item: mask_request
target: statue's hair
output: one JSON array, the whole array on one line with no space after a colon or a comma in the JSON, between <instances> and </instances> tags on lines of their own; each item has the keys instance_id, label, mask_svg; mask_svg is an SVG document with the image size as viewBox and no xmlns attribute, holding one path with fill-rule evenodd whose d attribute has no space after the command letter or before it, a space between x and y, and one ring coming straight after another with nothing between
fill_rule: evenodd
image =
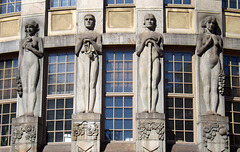
<instances>
[{"instance_id":1,"label":"statue's hair","mask_svg":"<svg viewBox=\"0 0 240 152\"><path fill-rule=\"evenodd\" d=\"M216 23L217 23L217 21L215 17L213 16L209 16L205 17L202 21L201 26L202 28L206 28L207 21L208 22L212 20Z\"/></svg>"},{"instance_id":2,"label":"statue's hair","mask_svg":"<svg viewBox=\"0 0 240 152\"><path fill-rule=\"evenodd\" d=\"M145 24L145 20L147 16L152 16L154 20L154 24L157 24L156 23L156 19L154 15L152 14L146 14L144 17L144 26ZM156 26L157 25L155 25L155 26Z\"/></svg>"},{"instance_id":3,"label":"statue's hair","mask_svg":"<svg viewBox=\"0 0 240 152\"><path fill-rule=\"evenodd\" d=\"M26 29L28 25L33 25L35 28L37 33L39 30L39 24L33 20L28 22L27 22L25 26L25 32L27 32Z\"/></svg>"}]
</instances>

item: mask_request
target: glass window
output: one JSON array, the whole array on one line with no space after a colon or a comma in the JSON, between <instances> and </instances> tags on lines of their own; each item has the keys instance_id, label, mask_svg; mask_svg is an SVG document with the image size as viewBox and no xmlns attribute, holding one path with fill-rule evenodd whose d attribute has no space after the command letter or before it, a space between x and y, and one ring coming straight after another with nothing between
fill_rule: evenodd
<instances>
[{"instance_id":1,"label":"glass window","mask_svg":"<svg viewBox=\"0 0 240 152\"><path fill-rule=\"evenodd\" d=\"M133 0L106 0L106 3L109 4L133 4Z\"/></svg>"},{"instance_id":2,"label":"glass window","mask_svg":"<svg viewBox=\"0 0 240 152\"><path fill-rule=\"evenodd\" d=\"M166 52L165 55L165 91L169 93L179 93L192 94L192 53L174 52Z\"/></svg>"},{"instance_id":3,"label":"glass window","mask_svg":"<svg viewBox=\"0 0 240 152\"><path fill-rule=\"evenodd\" d=\"M133 79L133 52L127 51L108 51L105 55L105 78L106 82L105 83L105 90L106 94L105 99L105 140L124 141L132 141L133 139L133 94ZM117 94L114 96L110 94Z\"/></svg>"},{"instance_id":4,"label":"glass window","mask_svg":"<svg viewBox=\"0 0 240 152\"><path fill-rule=\"evenodd\" d=\"M191 0L165 0L165 4L191 4Z\"/></svg>"},{"instance_id":5,"label":"glass window","mask_svg":"<svg viewBox=\"0 0 240 152\"><path fill-rule=\"evenodd\" d=\"M16 58L13 59L5 60L0 61L0 100L10 99L15 98L17 98L17 91L16 78L18 67L18 59Z\"/></svg>"},{"instance_id":6,"label":"glass window","mask_svg":"<svg viewBox=\"0 0 240 152\"><path fill-rule=\"evenodd\" d=\"M193 112L194 114L193 106L193 92L192 85L193 87L192 74L192 52L181 52L173 51L169 52L165 51L165 87L166 95L165 99L166 121L166 131L167 143L170 144L178 142L194 142L194 129L193 124L194 126ZM192 96L192 98L190 97L188 96Z\"/></svg>"},{"instance_id":7,"label":"glass window","mask_svg":"<svg viewBox=\"0 0 240 152\"><path fill-rule=\"evenodd\" d=\"M0 146L10 146L11 136L11 128L12 118L16 118L16 103L5 103L7 104L3 103L5 104L0 104L0 128L1 132L0 133L0 137L1 141Z\"/></svg>"},{"instance_id":8,"label":"glass window","mask_svg":"<svg viewBox=\"0 0 240 152\"><path fill-rule=\"evenodd\" d=\"M225 8L238 9L240 8L240 0L223 0L222 3L222 7Z\"/></svg>"},{"instance_id":9,"label":"glass window","mask_svg":"<svg viewBox=\"0 0 240 152\"><path fill-rule=\"evenodd\" d=\"M47 106L47 112L46 116L47 124L47 138L48 142L71 142L71 126L73 109L73 105L74 71L74 58L75 56L73 52L69 52L54 53L50 53L48 57L48 94L47 98L48 98L46 106ZM61 95L64 94L64 97Z\"/></svg>"},{"instance_id":10,"label":"glass window","mask_svg":"<svg viewBox=\"0 0 240 152\"><path fill-rule=\"evenodd\" d=\"M11 13L16 12L20 12L21 10L21 0L1 0L0 3L0 14Z\"/></svg>"},{"instance_id":11,"label":"glass window","mask_svg":"<svg viewBox=\"0 0 240 152\"><path fill-rule=\"evenodd\" d=\"M73 112L73 98L63 98L59 99L48 99L47 102L47 126L48 138L48 142L71 142L71 116Z\"/></svg>"},{"instance_id":12,"label":"glass window","mask_svg":"<svg viewBox=\"0 0 240 152\"><path fill-rule=\"evenodd\" d=\"M240 56L233 56L225 55L224 58L224 62L225 82L225 86L226 104L226 116L230 117L229 118L230 126L229 124L230 130L230 134L231 146L240 146L240 99L239 101L240 93L240 71L239 73L240 67Z\"/></svg>"},{"instance_id":13,"label":"glass window","mask_svg":"<svg viewBox=\"0 0 240 152\"><path fill-rule=\"evenodd\" d=\"M73 94L74 76L74 53L72 52L68 52L70 53L57 53L49 54L48 75L48 93L49 95L60 94Z\"/></svg>"},{"instance_id":14,"label":"glass window","mask_svg":"<svg viewBox=\"0 0 240 152\"><path fill-rule=\"evenodd\" d=\"M65 7L72 6L76 6L76 0L51 0L50 3L50 7Z\"/></svg>"}]
</instances>

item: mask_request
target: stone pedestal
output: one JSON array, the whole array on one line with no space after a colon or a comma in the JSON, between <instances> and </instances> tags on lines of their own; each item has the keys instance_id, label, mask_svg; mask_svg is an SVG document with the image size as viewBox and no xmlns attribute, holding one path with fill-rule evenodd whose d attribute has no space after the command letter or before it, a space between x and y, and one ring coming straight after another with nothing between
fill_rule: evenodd
<instances>
[{"instance_id":1,"label":"stone pedestal","mask_svg":"<svg viewBox=\"0 0 240 152\"><path fill-rule=\"evenodd\" d=\"M72 137L71 148L71 152L99 152L100 150L100 121L101 115L96 113L81 113L79 114L73 114L72 117Z\"/></svg>"},{"instance_id":2,"label":"stone pedestal","mask_svg":"<svg viewBox=\"0 0 240 152\"><path fill-rule=\"evenodd\" d=\"M200 117L199 115L199 120L197 126L198 132L197 130L198 136L198 145L199 151L204 152L230 152L229 141L229 134L228 117L221 116L217 115L201 115Z\"/></svg>"},{"instance_id":3,"label":"stone pedestal","mask_svg":"<svg viewBox=\"0 0 240 152\"><path fill-rule=\"evenodd\" d=\"M157 152L164 152L166 151L165 132L165 115L162 113L138 113L136 117L137 121L137 126L136 145L136 151L139 152L148 152L152 151Z\"/></svg>"},{"instance_id":4,"label":"stone pedestal","mask_svg":"<svg viewBox=\"0 0 240 152\"><path fill-rule=\"evenodd\" d=\"M13 118L12 123L11 145L11 152L40 152L45 140L44 141L45 137L46 139L43 128L42 119L38 117L29 117L21 116L23 117Z\"/></svg>"}]
</instances>

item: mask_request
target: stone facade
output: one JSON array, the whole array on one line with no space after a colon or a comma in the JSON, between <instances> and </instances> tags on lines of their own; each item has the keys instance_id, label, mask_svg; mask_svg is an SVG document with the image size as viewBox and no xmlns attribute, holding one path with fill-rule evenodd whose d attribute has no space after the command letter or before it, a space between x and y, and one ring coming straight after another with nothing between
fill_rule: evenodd
<instances>
[{"instance_id":1,"label":"stone facade","mask_svg":"<svg viewBox=\"0 0 240 152\"><path fill-rule=\"evenodd\" d=\"M229 140L233 133L231 127L234 122L225 115L229 110L225 106L227 102L240 102L239 96L228 96L226 91L230 84L229 76L224 71L224 54L239 56L240 40L240 31L238 27L240 20L240 14L238 9L222 9L222 0L191 0L191 4L165 4L163 0L135 0L134 4L118 5L107 5L104 0L76 0L76 5L67 7L51 7L50 0L21 0L21 13L0 14L0 60L8 59L19 54L19 63L23 62L21 56L33 52L35 58L26 57L27 61L32 61L30 65L39 64L33 69L29 66L23 67L19 66L20 72L17 78L18 96L8 100L0 99L0 104L17 102L16 118L12 119L11 140L7 146L1 146L0 151L14 151L45 152L49 151L68 152L128 151L145 152L191 151L208 152L222 151L226 152L235 151L240 147L237 140ZM105 53L112 48L112 52L132 49L132 59L133 63L131 71L133 76L129 82L125 82L126 76L120 81L124 85L132 81L133 88L131 92L118 91L107 93L105 82L110 78L106 76L107 61L117 63L114 59L109 60ZM55 54L65 52L73 52L74 58L66 64L74 64L72 93L63 93L59 96L48 92L50 80L47 68L50 62L49 54L54 52ZM188 83L185 76L180 78L179 82L171 82L175 91L169 93L167 86L169 82L166 73L166 58L165 53L173 50L192 53L191 59L192 67L190 72L184 69L182 73L191 75L191 83ZM175 101L177 98L192 99L192 107L183 102L182 109L178 107L176 100L168 109L169 98ZM113 128L118 125L117 122L121 117L122 125L118 130L110 129L105 119L109 113L105 109L108 105L111 110L112 114L108 120L112 122ZM119 106L112 104L110 107L105 99L110 98L115 101L119 96L123 96L123 105ZM184 81L192 87L189 95L185 89L180 93L176 92L177 84L184 85ZM47 101L51 99L57 102L59 98L64 98L64 104L60 109L56 102L53 109ZM33 35L26 28L33 21L37 24L38 28ZM125 97L132 97L133 105L124 107ZM27 77L31 76L23 91L21 76ZM116 87L116 73L124 70L120 69L111 76L111 82ZM108 129L113 139L107 140L104 133ZM60 90L60 75L56 82L56 92ZM170 62L173 64L186 62L175 58ZM65 135L60 135L65 141L56 141L59 131ZM131 118L125 117L127 109L132 109ZM67 106L68 98L73 98L72 107ZM180 72L172 69L174 80ZM187 118L189 109L193 111L192 118ZM72 112L69 116L60 113L61 110L67 113L68 110ZM65 66L66 74L66 79L71 69ZM123 108L120 116L116 116L116 111ZM115 136L122 131L122 140ZM54 113L54 118L48 119L50 112ZM192 123L190 129L186 129L188 121ZM64 89L71 85L65 80ZM59 129L57 125L61 121L63 127ZM178 133L182 133L183 138L178 138ZM179 110L184 111L182 115L176 112ZM208 24L214 24L212 31ZM130 121L132 121L131 128L127 128ZM234 87L238 89L240 90L239 83ZM182 126L176 126L181 120ZM129 131L132 138L127 138ZM64 63L59 61L57 67ZM239 73L234 77L240 78ZM50 138L55 141L47 142ZM70 127L66 130L68 122ZM23 94L29 96L23 98ZM192 137L186 136L192 133ZM168 133L173 131L174 135ZM125 58L120 61L125 62ZM189 137L191 141L185 139Z\"/></svg>"}]
</instances>

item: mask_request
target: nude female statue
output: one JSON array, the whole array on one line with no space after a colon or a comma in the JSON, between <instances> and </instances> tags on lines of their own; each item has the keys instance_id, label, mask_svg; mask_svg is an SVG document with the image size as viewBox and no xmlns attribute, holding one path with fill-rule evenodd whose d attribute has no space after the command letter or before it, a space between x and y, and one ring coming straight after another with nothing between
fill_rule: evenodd
<instances>
[{"instance_id":1,"label":"nude female statue","mask_svg":"<svg viewBox=\"0 0 240 152\"><path fill-rule=\"evenodd\" d=\"M199 63L200 69L199 71L200 75L200 79L203 86L203 99L205 103L206 107L207 114L217 114L217 110L219 102L219 94L218 90L219 80L219 76L224 76L223 65L223 43L222 39L220 35L217 35L217 23L216 18L212 16L209 16L204 19L202 23L202 27L204 30L204 32L198 36L196 48L196 53L199 58Z\"/></svg>"},{"instance_id":2,"label":"nude female statue","mask_svg":"<svg viewBox=\"0 0 240 152\"><path fill-rule=\"evenodd\" d=\"M23 99L22 100L19 104L20 110L19 109L20 115L34 116L34 111L37 99L37 95L36 91L39 80L40 68L40 61L39 61L43 56L43 51L44 51L42 38L38 37L39 25L35 21L31 21L31 22L26 23L25 27L26 37L21 41L19 53L19 69L17 79L19 88L18 91L19 97Z\"/></svg>"},{"instance_id":3,"label":"nude female statue","mask_svg":"<svg viewBox=\"0 0 240 152\"><path fill-rule=\"evenodd\" d=\"M156 32L155 33L156 23L156 19L154 15L152 14L147 14L144 18L144 24L146 28L146 31L137 35L137 40L136 53L139 58L139 74L141 86L140 89L140 97L142 102L143 108L143 112L146 112L151 113L156 112L156 107L158 100L158 86L160 81L161 69L160 59L163 55L163 38L161 34Z\"/></svg>"},{"instance_id":4,"label":"nude female statue","mask_svg":"<svg viewBox=\"0 0 240 152\"><path fill-rule=\"evenodd\" d=\"M84 18L84 24L88 31L83 33L79 34L77 40L77 44L75 49L75 53L78 58L78 63L80 78L79 76L80 86L80 92L78 92L80 97L80 101L81 103L78 108L77 112L80 113L91 113L93 112L96 98L96 87L98 75L99 65L99 57L102 53L102 39L101 34L98 33L94 31L95 21L95 17L90 14L86 14Z\"/></svg>"}]
</instances>

